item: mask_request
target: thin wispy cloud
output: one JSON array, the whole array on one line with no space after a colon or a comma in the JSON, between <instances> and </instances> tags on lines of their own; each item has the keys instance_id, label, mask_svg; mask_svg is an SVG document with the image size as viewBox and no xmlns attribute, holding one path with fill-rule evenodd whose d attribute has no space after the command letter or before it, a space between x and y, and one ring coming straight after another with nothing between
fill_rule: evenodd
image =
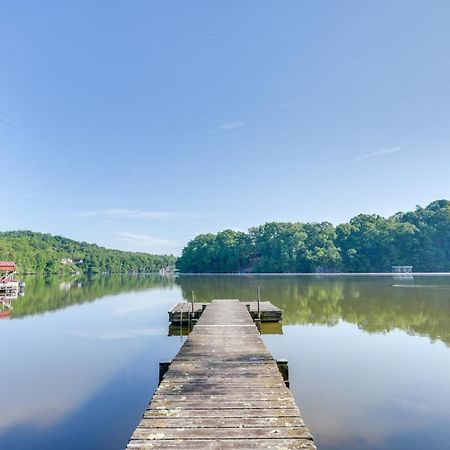
<instances>
[{"instance_id":1,"label":"thin wispy cloud","mask_svg":"<svg viewBox=\"0 0 450 450\"><path fill-rule=\"evenodd\" d=\"M181 245L180 243L174 240L159 238L151 235L135 233L125 231L119 233L118 238L119 242L128 249L146 252L157 253L172 253L180 249Z\"/></svg>"},{"instance_id":2,"label":"thin wispy cloud","mask_svg":"<svg viewBox=\"0 0 450 450\"><path fill-rule=\"evenodd\" d=\"M282 109L288 109L294 106L295 104L294 100L290 100L290 101L285 102L280 105L279 108Z\"/></svg>"},{"instance_id":3,"label":"thin wispy cloud","mask_svg":"<svg viewBox=\"0 0 450 450\"><path fill-rule=\"evenodd\" d=\"M128 219L151 220L171 219L206 218L210 216L200 215L202 214L183 213L168 211L158 211L137 209L133 209L111 208L113 209L108 209L79 212L79 217L101 217L113 219Z\"/></svg>"},{"instance_id":4,"label":"thin wispy cloud","mask_svg":"<svg viewBox=\"0 0 450 450\"><path fill-rule=\"evenodd\" d=\"M402 147L398 146L394 147L384 149L364 155L361 156L355 159L355 161L361 161L379 157L398 152L402 150Z\"/></svg>"},{"instance_id":5,"label":"thin wispy cloud","mask_svg":"<svg viewBox=\"0 0 450 450\"><path fill-rule=\"evenodd\" d=\"M225 123L220 126L219 129L223 131L226 131L231 130L237 128L243 127L244 125L245 124L241 121L235 121L233 122Z\"/></svg>"},{"instance_id":6,"label":"thin wispy cloud","mask_svg":"<svg viewBox=\"0 0 450 450\"><path fill-rule=\"evenodd\" d=\"M222 124L216 128L209 130L209 133L213 134L215 133L231 131L232 130L243 127L245 125L243 121L239 120L235 120L237 121L227 122Z\"/></svg>"}]
</instances>

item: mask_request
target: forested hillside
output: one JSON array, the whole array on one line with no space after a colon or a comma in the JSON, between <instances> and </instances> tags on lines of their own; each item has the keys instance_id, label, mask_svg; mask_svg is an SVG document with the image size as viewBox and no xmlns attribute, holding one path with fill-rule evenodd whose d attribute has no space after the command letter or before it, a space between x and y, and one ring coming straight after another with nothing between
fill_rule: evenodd
<instances>
[{"instance_id":1,"label":"forested hillside","mask_svg":"<svg viewBox=\"0 0 450 450\"><path fill-rule=\"evenodd\" d=\"M177 262L177 267L183 272L199 273L204 272L338 272L390 272L392 265L412 265L415 271L450 271L450 201L441 200L430 203L426 208L417 207L415 211L400 213L388 218L377 215L360 214L348 222L335 227L329 222L315 223L285 223L273 222L249 229L247 233L228 230L213 234L201 234L187 244Z\"/></svg>"},{"instance_id":2,"label":"forested hillside","mask_svg":"<svg viewBox=\"0 0 450 450\"><path fill-rule=\"evenodd\" d=\"M24 273L48 274L53 273L72 273L79 272L92 274L97 273L157 272L161 267L174 266L176 258L171 255L154 255L143 253L138 253L107 249L96 245L76 241L62 237L28 231L13 231L9 232L0 232L0 260L10 260L15 261L19 272Z\"/></svg>"}]
</instances>

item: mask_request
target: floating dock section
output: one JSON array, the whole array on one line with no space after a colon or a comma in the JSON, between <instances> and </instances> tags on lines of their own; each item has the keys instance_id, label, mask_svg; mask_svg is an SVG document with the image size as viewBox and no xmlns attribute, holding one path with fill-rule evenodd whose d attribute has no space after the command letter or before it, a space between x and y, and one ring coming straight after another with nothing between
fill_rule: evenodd
<instances>
[{"instance_id":1,"label":"floating dock section","mask_svg":"<svg viewBox=\"0 0 450 450\"><path fill-rule=\"evenodd\" d=\"M177 303L169 312L169 321L175 324L184 323L188 323L190 315L194 320L198 320L207 306L207 303ZM278 322L282 320L282 310L268 301L263 301L259 302L259 311L258 309L258 301L251 301L242 303L247 309L254 320L258 318L258 312L260 317L261 322Z\"/></svg>"},{"instance_id":2,"label":"floating dock section","mask_svg":"<svg viewBox=\"0 0 450 450\"><path fill-rule=\"evenodd\" d=\"M128 443L127 449L165 449L169 448L190 449L252 449L256 448L277 449L316 449L311 435L304 423L290 391L287 387L276 362L264 344L246 306L238 300L215 300L205 307L200 318L177 355L168 367L146 411Z\"/></svg>"}]
</instances>

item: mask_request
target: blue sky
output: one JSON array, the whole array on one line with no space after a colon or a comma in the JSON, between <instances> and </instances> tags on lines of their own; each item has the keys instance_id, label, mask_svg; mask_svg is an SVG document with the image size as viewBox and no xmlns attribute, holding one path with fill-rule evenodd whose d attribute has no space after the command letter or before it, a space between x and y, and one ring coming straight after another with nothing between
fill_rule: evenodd
<instances>
[{"instance_id":1,"label":"blue sky","mask_svg":"<svg viewBox=\"0 0 450 450\"><path fill-rule=\"evenodd\" d=\"M19 1L0 1L0 146L3 214L1 230L24 229L54 233L114 248L178 254L185 243L197 234L229 228L244 230L267 221L329 221L338 224L361 212L388 215L450 196L450 5L449 1L263 1Z\"/></svg>"}]
</instances>

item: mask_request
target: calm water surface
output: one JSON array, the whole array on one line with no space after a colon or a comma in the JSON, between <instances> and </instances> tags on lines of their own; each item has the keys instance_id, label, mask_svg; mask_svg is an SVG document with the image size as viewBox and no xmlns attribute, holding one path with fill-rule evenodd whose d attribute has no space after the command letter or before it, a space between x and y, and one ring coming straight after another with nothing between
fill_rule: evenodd
<instances>
[{"instance_id":1,"label":"calm water surface","mask_svg":"<svg viewBox=\"0 0 450 450\"><path fill-rule=\"evenodd\" d=\"M322 450L377 449L450 449L450 276L416 276L412 280L381 276L199 276L171 279L158 277L108 276L89 279L27 278L25 295L11 302L11 312L0 305L0 323L2 392L0 399L0 449L120 449L124 447L157 385L158 361L173 358L183 341L183 336L168 336L167 310L174 304L189 298L193 289L199 301L221 298L255 299L256 286L260 285L263 299L271 301L284 310L283 327L266 329L274 334L264 334L264 340L275 357L288 357L292 390L304 418Z\"/></svg>"}]
</instances>

